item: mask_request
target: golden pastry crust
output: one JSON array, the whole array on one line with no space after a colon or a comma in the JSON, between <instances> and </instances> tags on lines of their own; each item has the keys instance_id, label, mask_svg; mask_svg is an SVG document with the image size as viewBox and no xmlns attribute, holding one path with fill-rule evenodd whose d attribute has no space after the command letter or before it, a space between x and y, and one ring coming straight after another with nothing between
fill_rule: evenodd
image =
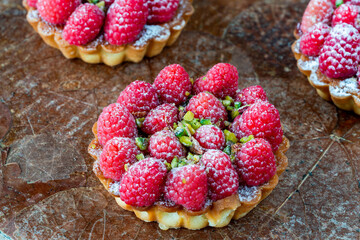
<instances>
[{"instance_id":1,"label":"golden pastry crust","mask_svg":"<svg viewBox=\"0 0 360 240\"><path fill-rule=\"evenodd\" d=\"M152 57L160 54L165 46L171 46L177 39L189 20L194 11L192 4L192 0L180 0L179 7L175 16L170 22L158 25L147 26L149 34L145 35L143 30L143 39L140 35L140 40L130 44L119 46L111 45L105 42L102 35L85 46L77 46L68 44L62 37L62 28L58 27L52 26L42 20L39 15L37 10L28 6L26 0L23 0L23 5L28 11L26 19L34 29L49 46L59 49L67 59L80 58L85 62L94 64L99 63L103 63L110 66L114 66L126 61L135 62L139 62L145 57ZM155 36L151 36L152 29L156 29L159 34Z\"/></svg>"},{"instance_id":2,"label":"golden pastry crust","mask_svg":"<svg viewBox=\"0 0 360 240\"><path fill-rule=\"evenodd\" d=\"M299 47L300 41L300 36L295 30L294 35L297 39L292 45L292 51L297 61L297 65L299 70L307 77L309 82L316 90L318 94L324 99L328 101L332 101L338 108L349 111L353 111L360 116L360 88L352 86L357 86L357 78L350 78L345 80L333 79L327 77L318 70L318 68L311 69L311 62L313 62L316 67L316 60L308 57L302 54ZM352 87L347 87L346 84L347 84ZM305 67L308 65L309 67Z\"/></svg>"},{"instance_id":3,"label":"golden pastry crust","mask_svg":"<svg viewBox=\"0 0 360 240\"><path fill-rule=\"evenodd\" d=\"M183 227L189 229L200 229L207 226L218 227L223 227L229 224L232 218L236 220L244 216L254 208L271 193L278 183L278 178L285 170L288 164L288 158L284 155L290 146L289 140L283 135L283 140L279 147L278 151L275 153L277 170L275 175L267 183L257 187L244 187L239 191L245 194L236 194L212 203L212 205L199 212L189 212L182 208L167 208L155 205L148 208L142 209L136 208L129 205L124 202L117 196L110 192L114 197L119 206L126 210L134 212L137 217L147 222L155 221L159 223L159 227L163 230L171 228L178 228ZM97 162L101 153L102 149L97 139L97 123L95 123L92 130L95 136L88 148L89 154L95 159L94 168L94 172L106 189L109 191L113 180L105 178L102 174Z\"/></svg>"}]
</instances>

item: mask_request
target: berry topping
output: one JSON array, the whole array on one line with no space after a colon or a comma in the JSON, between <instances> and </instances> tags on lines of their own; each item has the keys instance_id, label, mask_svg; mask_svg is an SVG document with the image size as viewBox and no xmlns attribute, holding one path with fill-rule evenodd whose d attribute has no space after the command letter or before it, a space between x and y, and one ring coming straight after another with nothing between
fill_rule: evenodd
<instances>
[{"instance_id":1,"label":"berry topping","mask_svg":"<svg viewBox=\"0 0 360 240\"><path fill-rule=\"evenodd\" d=\"M253 104L257 101L267 101L267 97L266 93L262 87L258 85L256 86L252 86L245 88L237 95L236 100L237 102L241 102L241 105L249 105Z\"/></svg>"},{"instance_id":2,"label":"berry topping","mask_svg":"<svg viewBox=\"0 0 360 240\"><path fill-rule=\"evenodd\" d=\"M227 154L221 151L217 150L209 150L202 156L201 160L205 166L207 174L210 191L210 196L213 201L219 200L232 195L237 191L239 184L238 174L237 173L232 165L230 158Z\"/></svg>"},{"instance_id":3,"label":"berry topping","mask_svg":"<svg viewBox=\"0 0 360 240\"><path fill-rule=\"evenodd\" d=\"M190 99L189 103L186 108L185 110L194 113L195 118L204 119L210 119L212 123L220 125L220 127L223 127L223 122L228 119L227 118L227 112L225 108L221 102L213 95L209 93L205 92L201 92Z\"/></svg>"},{"instance_id":4,"label":"berry topping","mask_svg":"<svg viewBox=\"0 0 360 240\"><path fill-rule=\"evenodd\" d=\"M37 8L37 4L38 0L27 0L28 7L29 6L35 8Z\"/></svg>"},{"instance_id":5,"label":"berry topping","mask_svg":"<svg viewBox=\"0 0 360 240\"><path fill-rule=\"evenodd\" d=\"M330 31L330 27L327 25L323 23L317 23L313 28L303 35L302 36L300 42L300 48L302 53L308 56L318 56L327 36L329 35Z\"/></svg>"},{"instance_id":6,"label":"berry topping","mask_svg":"<svg viewBox=\"0 0 360 240\"><path fill-rule=\"evenodd\" d=\"M184 102L191 93L192 86L188 74L183 67L178 64L174 64L166 67L160 71L153 84L157 91L161 101L164 103L174 103L178 105Z\"/></svg>"},{"instance_id":7,"label":"berry topping","mask_svg":"<svg viewBox=\"0 0 360 240\"><path fill-rule=\"evenodd\" d=\"M100 31L102 27L105 15L103 11L99 9L99 7L93 4L86 3L79 6L72 14L68 20L64 28L63 33L63 37L69 44L74 45L84 45L88 43L92 40L96 38Z\"/></svg>"},{"instance_id":8,"label":"berry topping","mask_svg":"<svg viewBox=\"0 0 360 240\"><path fill-rule=\"evenodd\" d=\"M144 28L148 14L148 9L145 0L116 0L110 7L108 10L106 19L104 27L104 34L105 38L110 44L117 45L123 45L135 41L143 28Z\"/></svg>"},{"instance_id":9,"label":"berry topping","mask_svg":"<svg viewBox=\"0 0 360 240\"><path fill-rule=\"evenodd\" d=\"M155 90L151 84L143 81L136 80L126 87L120 94L118 98L117 102L124 106L137 118L145 117L149 113L151 109L156 108L159 104L158 96Z\"/></svg>"},{"instance_id":10,"label":"berry topping","mask_svg":"<svg viewBox=\"0 0 360 240\"><path fill-rule=\"evenodd\" d=\"M332 20L332 26L334 27L339 24L344 23L350 24L351 25L357 28L359 27L358 8L359 7L349 4L341 4L335 11Z\"/></svg>"},{"instance_id":11,"label":"berry topping","mask_svg":"<svg viewBox=\"0 0 360 240\"><path fill-rule=\"evenodd\" d=\"M154 158L148 158L135 163L129 169L122 178L119 191L121 200L128 204L132 206L141 207L145 207L153 205L160 196L162 187L164 182L166 178L167 168L163 162Z\"/></svg>"},{"instance_id":12,"label":"berry topping","mask_svg":"<svg viewBox=\"0 0 360 240\"><path fill-rule=\"evenodd\" d=\"M352 26L346 23L342 23L335 26L331 31L325 42L323 47L320 53L319 62L319 68L321 72L330 78L343 78L350 77L356 74L358 69L360 49L359 42L360 44L360 35L358 31Z\"/></svg>"},{"instance_id":13,"label":"berry topping","mask_svg":"<svg viewBox=\"0 0 360 240\"><path fill-rule=\"evenodd\" d=\"M162 23L167 22L171 20L175 14L179 4L179 0L148 0L149 15L148 16L147 23L151 24Z\"/></svg>"},{"instance_id":14,"label":"berry topping","mask_svg":"<svg viewBox=\"0 0 360 240\"><path fill-rule=\"evenodd\" d=\"M149 141L149 146L150 156L153 157L160 159L163 159L170 163L176 157L184 157L185 153L180 142L173 132L172 132L168 130L163 130L159 132L158 132L151 136L150 140Z\"/></svg>"},{"instance_id":15,"label":"berry topping","mask_svg":"<svg viewBox=\"0 0 360 240\"><path fill-rule=\"evenodd\" d=\"M81 3L81 0L38 0L37 5L40 16L47 22L51 24L65 24L67 20L70 16Z\"/></svg>"},{"instance_id":16,"label":"berry topping","mask_svg":"<svg viewBox=\"0 0 360 240\"><path fill-rule=\"evenodd\" d=\"M116 0L104 0L105 2L105 6L108 7Z\"/></svg>"},{"instance_id":17,"label":"berry topping","mask_svg":"<svg viewBox=\"0 0 360 240\"><path fill-rule=\"evenodd\" d=\"M271 179L275 175L276 171L276 165L275 158L270 145L267 141L261 138L256 138L244 144L241 148L236 154L236 158L235 162L237 166L237 170L240 177L245 181L247 185L252 186L256 186L265 183Z\"/></svg>"},{"instance_id":18,"label":"berry topping","mask_svg":"<svg viewBox=\"0 0 360 240\"><path fill-rule=\"evenodd\" d=\"M225 136L221 129L216 126L212 125L204 125L197 129L195 133L194 138L199 142L200 146L206 149L217 149L221 150L224 148L225 142Z\"/></svg>"},{"instance_id":19,"label":"berry topping","mask_svg":"<svg viewBox=\"0 0 360 240\"><path fill-rule=\"evenodd\" d=\"M99 117L97 124L97 131L99 143L102 145L105 145L107 141L115 137L127 137L132 138L137 136L137 130L135 120L129 111L123 106L117 103L114 103L103 109L103 111Z\"/></svg>"},{"instance_id":20,"label":"berry topping","mask_svg":"<svg viewBox=\"0 0 360 240\"><path fill-rule=\"evenodd\" d=\"M334 11L334 6L331 1L332 0L311 0L308 5L303 16L301 24L301 31L304 33L308 32L315 24L319 23L323 23L328 24L331 22L331 18Z\"/></svg>"},{"instance_id":21,"label":"berry topping","mask_svg":"<svg viewBox=\"0 0 360 240\"><path fill-rule=\"evenodd\" d=\"M265 138L271 145L274 152L277 150L282 140L283 133L282 128L280 121L280 116L278 111L271 103L264 101L258 101L252 105L240 116L236 117L232 125L232 130L236 135L238 139L252 135L256 138Z\"/></svg>"},{"instance_id":22,"label":"berry topping","mask_svg":"<svg viewBox=\"0 0 360 240\"><path fill-rule=\"evenodd\" d=\"M162 104L156 108L150 111L150 112L146 117L143 123L142 130L146 133L151 135L159 131L160 131L166 127L172 127L175 123L179 121L179 117L178 116L179 112L177 107L173 104Z\"/></svg>"},{"instance_id":23,"label":"berry topping","mask_svg":"<svg viewBox=\"0 0 360 240\"><path fill-rule=\"evenodd\" d=\"M207 178L205 170L201 165L189 165L172 169L168 175L166 182L165 189L165 199L175 202L175 203L183 206L187 209L191 211L200 211L204 207L206 199L208 189L207 188Z\"/></svg>"},{"instance_id":24,"label":"berry topping","mask_svg":"<svg viewBox=\"0 0 360 240\"><path fill-rule=\"evenodd\" d=\"M134 139L119 137L121 138L115 137L108 141L105 145L101 154L99 162L101 170L103 173L104 177L113 179L114 180L119 181L125 172L125 165L128 164L130 165L137 161L136 156L140 152L135 143Z\"/></svg>"},{"instance_id":25,"label":"berry topping","mask_svg":"<svg viewBox=\"0 0 360 240\"><path fill-rule=\"evenodd\" d=\"M203 91L207 91L214 94L217 97L222 99L228 96L235 97L238 86L238 73L236 67L230 64L226 63L218 63L209 70L205 76L196 81L195 88L196 94Z\"/></svg>"}]
</instances>

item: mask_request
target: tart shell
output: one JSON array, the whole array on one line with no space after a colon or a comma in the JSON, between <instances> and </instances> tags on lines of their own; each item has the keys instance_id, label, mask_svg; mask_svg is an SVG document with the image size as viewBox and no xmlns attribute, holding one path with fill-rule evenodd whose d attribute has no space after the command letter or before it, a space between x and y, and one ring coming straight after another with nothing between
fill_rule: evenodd
<instances>
[{"instance_id":1,"label":"tart shell","mask_svg":"<svg viewBox=\"0 0 360 240\"><path fill-rule=\"evenodd\" d=\"M174 209L161 207L155 205L145 209L140 209L129 205L124 202L117 196L111 193L115 198L118 205L124 209L129 211L133 211L137 217L144 221L148 222L157 221L161 230L166 230L170 228L180 228L182 227L194 230L203 228L207 226L216 227L223 227L229 224L232 219L236 220L243 217L259 204L264 199L271 193L278 183L279 177L285 170L288 164L288 158L284 155L290 146L289 140L283 135L283 140L275 154L277 170L275 175L267 183L257 187L255 192L251 198L240 198L238 194L236 194L212 203L212 205L199 212L189 212L184 209ZM95 159L94 168L94 172L106 189L109 190L113 180L105 178L102 174L97 162L100 156L102 149L97 139L97 122L93 126L92 130L95 136L88 148L89 154Z\"/></svg>"},{"instance_id":2,"label":"tart shell","mask_svg":"<svg viewBox=\"0 0 360 240\"><path fill-rule=\"evenodd\" d=\"M337 86L334 82L343 80L330 79L328 78L318 70L314 74L319 78L326 78L331 81L329 83L321 82L317 82L312 80L311 76L313 73L311 70L305 69L301 67L301 63L309 60L309 58L301 53L298 49L298 45L300 40L300 35L295 30L294 35L297 40L292 44L291 48L297 62L297 66L300 71L307 77L309 82L316 90L318 94L324 99L328 101L332 101L338 108L348 111L353 111L360 116L360 98L353 94L348 93L340 96L336 94L334 90Z\"/></svg>"},{"instance_id":3,"label":"tart shell","mask_svg":"<svg viewBox=\"0 0 360 240\"><path fill-rule=\"evenodd\" d=\"M180 16L176 16L170 22L159 25L164 28L160 36L158 36L147 39L139 45L134 43L121 46L110 45L110 44L104 41L103 36L99 37L85 46L79 46L71 45L62 38L62 27L58 27L50 25L42 20L38 14L37 10L28 6L27 1L23 0L23 5L27 11L27 20L33 28L49 46L59 49L67 59L80 58L85 62L93 64L99 63L103 63L109 66L114 66L126 61L135 62L139 62L145 57L152 57L160 54L165 46L171 46L177 39L189 20L194 11L192 4L192 0L183 0L179 7L177 14L180 12Z\"/></svg>"}]
</instances>

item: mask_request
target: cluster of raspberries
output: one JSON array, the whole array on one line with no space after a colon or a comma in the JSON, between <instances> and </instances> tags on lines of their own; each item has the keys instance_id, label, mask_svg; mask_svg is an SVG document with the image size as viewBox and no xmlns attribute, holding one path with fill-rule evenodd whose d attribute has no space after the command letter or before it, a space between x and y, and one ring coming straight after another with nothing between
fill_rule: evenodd
<instances>
[{"instance_id":1,"label":"cluster of raspberries","mask_svg":"<svg viewBox=\"0 0 360 240\"><path fill-rule=\"evenodd\" d=\"M179 4L179 0L90 0L86 1L78 0L26 0L29 6L37 9L42 19L50 24L55 25L64 26L62 34L63 38L71 45L84 45L90 42L102 33L106 41L113 45L124 45L135 41L146 24L160 24L170 21L174 16Z\"/></svg>"},{"instance_id":2,"label":"cluster of raspberries","mask_svg":"<svg viewBox=\"0 0 360 240\"><path fill-rule=\"evenodd\" d=\"M238 86L238 73L235 67L226 63L218 63L205 74L194 82L180 65L176 64L165 67L158 75L153 84L141 81L132 82L120 93L117 102L105 107L97 122L97 139L103 150L99 159L99 166L104 177L119 182L119 195L123 202L136 207L147 207L159 202L183 207L190 211L201 211L207 202L220 200L236 193L240 185L255 186L268 182L276 172L276 160L274 155L282 141L283 134L278 110L268 102L265 91L259 86L252 86L239 91Z\"/></svg>"},{"instance_id":3,"label":"cluster of raspberries","mask_svg":"<svg viewBox=\"0 0 360 240\"><path fill-rule=\"evenodd\" d=\"M310 57L319 57L319 70L325 75L330 78L343 79L357 75L359 67L360 55L360 2L359 0L343 0L339 1L331 0L311 0L308 5L303 16L300 29L302 34L300 42L300 49L302 53Z\"/></svg>"}]
</instances>

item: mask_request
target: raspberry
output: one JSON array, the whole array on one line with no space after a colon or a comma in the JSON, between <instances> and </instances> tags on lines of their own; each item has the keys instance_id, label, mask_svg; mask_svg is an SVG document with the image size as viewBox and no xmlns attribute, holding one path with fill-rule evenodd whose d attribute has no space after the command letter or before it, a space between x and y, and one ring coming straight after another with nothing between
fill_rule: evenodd
<instances>
[{"instance_id":1,"label":"raspberry","mask_svg":"<svg viewBox=\"0 0 360 240\"><path fill-rule=\"evenodd\" d=\"M358 68L360 49L360 35L358 31L352 26L348 24L344 23L335 26L331 31L325 42L323 47L320 53L319 62L319 68L321 72L330 78L345 78L350 77L356 74Z\"/></svg>"},{"instance_id":2,"label":"raspberry","mask_svg":"<svg viewBox=\"0 0 360 240\"><path fill-rule=\"evenodd\" d=\"M67 20L70 16L81 3L81 0L38 0L37 5L40 16L47 22L53 24L65 24Z\"/></svg>"},{"instance_id":3,"label":"raspberry","mask_svg":"<svg viewBox=\"0 0 360 240\"><path fill-rule=\"evenodd\" d=\"M113 0L105 0L105 6L108 7L115 1Z\"/></svg>"},{"instance_id":4,"label":"raspberry","mask_svg":"<svg viewBox=\"0 0 360 240\"><path fill-rule=\"evenodd\" d=\"M104 28L104 34L105 38L110 44L117 45L122 45L133 42L136 40L141 31L145 25L148 14L148 10L144 0L116 0L110 7L108 10Z\"/></svg>"},{"instance_id":5,"label":"raspberry","mask_svg":"<svg viewBox=\"0 0 360 240\"><path fill-rule=\"evenodd\" d=\"M37 8L37 1L39 0L27 0L28 7L29 6L35 8Z\"/></svg>"},{"instance_id":6,"label":"raspberry","mask_svg":"<svg viewBox=\"0 0 360 240\"><path fill-rule=\"evenodd\" d=\"M274 152L277 150L282 140L283 133L282 128L280 121L280 116L278 110L271 104L269 102L263 101L262 102L258 101L252 105L240 116L236 117L231 127L232 131L236 134L237 138L241 139L242 138L253 134L255 138L263 138L267 140L271 145Z\"/></svg>"},{"instance_id":7,"label":"raspberry","mask_svg":"<svg viewBox=\"0 0 360 240\"><path fill-rule=\"evenodd\" d=\"M165 181L167 170L165 164L161 161L157 159L153 158L147 158L132 165L128 171L124 175L121 181L120 187L119 191L121 200L128 204L132 206L139 207L145 207L153 205L158 198L160 197L162 186Z\"/></svg>"},{"instance_id":8,"label":"raspberry","mask_svg":"<svg viewBox=\"0 0 360 240\"><path fill-rule=\"evenodd\" d=\"M180 142L173 132L172 132L168 130L163 130L159 132L158 132L151 136L149 142L149 146L150 156L153 157L160 159L163 159L170 163L174 158L175 157L184 157L185 153Z\"/></svg>"},{"instance_id":9,"label":"raspberry","mask_svg":"<svg viewBox=\"0 0 360 240\"><path fill-rule=\"evenodd\" d=\"M235 97L238 86L238 73L236 67L230 64L226 63L218 63L211 68L204 77L200 79L198 83L196 83L196 88L201 91L207 91L214 94L217 98L224 98L227 96Z\"/></svg>"},{"instance_id":10,"label":"raspberry","mask_svg":"<svg viewBox=\"0 0 360 240\"><path fill-rule=\"evenodd\" d=\"M64 28L63 33L63 37L69 44L74 45L84 45L96 38L100 31L102 27L104 20L105 15L103 11L99 9L99 7L93 4L86 3L79 6L72 14L68 20Z\"/></svg>"},{"instance_id":11,"label":"raspberry","mask_svg":"<svg viewBox=\"0 0 360 240\"><path fill-rule=\"evenodd\" d=\"M236 100L236 101L241 102L243 106L245 105L249 105L253 104L257 101L268 101L266 93L262 87L258 85L255 86L252 86L245 88L237 95Z\"/></svg>"},{"instance_id":12,"label":"raspberry","mask_svg":"<svg viewBox=\"0 0 360 240\"><path fill-rule=\"evenodd\" d=\"M149 24L164 23L169 21L173 18L175 14L179 4L179 0L148 0L149 16L148 14L147 23Z\"/></svg>"},{"instance_id":13,"label":"raspberry","mask_svg":"<svg viewBox=\"0 0 360 240\"><path fill-rule=\"evenodd\" d=\"M137 129L134 117L131 114L125 107L117 103L114 103L103 109L103 111L99 117L97 124L97 131L99 143L102 145L105 145L107 141L115 137L127 137L132 138L137 136Z\"/></svg>"},{"instance_id":14,"label":"raspberry","mask_svg":"<svg viewBox=\"0 0 360 240\"><path fill-rule=\"evenodd\" d=\"M204 167L195 164L182 167L172 169L168 175L165 186L165 199L172 201L183 206L187 209L191 211L199 211L204 207L207 195L207 178L206 173Z\"/></svg>"},{"instance_id":15,"label":"raspberry","mask_svg":"<svg viewBox=\"0 0 360 240\"><path fill-rule=\"evenodd\" d=\"M103 173L104 177L114 179L112 180L119 181L125 172L125 164L132 164L136 162L136 155L141 153L140 152L135 143L134 139L119 137L115 137L108 141L105 145L102 152L99 160L100 168Z\"/></svg>"},{"instance_id":16,"label":"raspberry","mask_svg":"<svg viewBox=\"0 0 360 240\"><path fill-rule=\"evenodd\" d=\"M358 15L358 10L357 6L352 5L348 4L341 4L335 11L332 20L332 26L334 27L339 24L344 23L346 23L356 27L355 25L358 25L358 20L359 22Z\"/></svg>"},{"instance_id":17,"label":"raspberry","mask_svg":"<svg viewBox=\"0 0 360 240\"><path fill-rule=\"evenodd\" d=\"M190 95L192 86L190 80L189 76L183 67L178 64L174 64L166 67L160 71L153 84L157 91L161 101L164 103L174 103L178 105L182 103L186 100L188 95Z\"/></svg>"},{"instance_id":18,"label":"raspberry","mask_svg":"<svg viewBox=\"0 0 360 240\"><path fill-rule=\"evenodd\" d=\"M300 42L300 48L302 53L308 56L318 56L324 43L327 36L328 36L330 32L330 28L328 25L321 23L317 23L313 28L303 35L302 36Z\"/></svg>"},{"instance_id":19,"label":"raspberry","mask_svg":"<svg viewBox=\"0 0 360 240\"><path fill-rule=\"evenodd\" d=\"M156 108L159 104L158 96L156 91L151 84L143 81L136 80L126 87L120 94L118 98L117 102L123 105L137 118L145 117L151 109Z\"/></svg>"},{"instance_id":20,"label":"raspberry","mask_svg":"<svg viewBox=\"0 0 360 240\"><path fill-rule=\"evenodd\" d=\"M199 93L204 91L201 84L201 80L206 76L203 76L199 78L194 82L192 92L194 95L199 94Z\"/></svg>"},{"instance_id":21,"label":"raspberry","mask_svg":"<svg viewBox=\"0 0 360 240\"><path fill-rule=\"evenodd\" d=\"M179 120L179 116L178 118L179 113L178 108L173 104L162 104L156 108L150 111L150 112L145 119L143 123L142 130L146 133L150 135L151 135L159 131L160 131L166 127L172 127L174 123L178 122Z\"/></svg>"},{"instance_id":22,"label":"raspberry","mask_svg":"<svg viewBox=\"0 0 360 240\"><path fill-rule=\"evenodd\" d=\"M224 148L225 142L225 136L221 129L216 126L210 125L204 125L197 129L195 133L194 138L199 142L200 146L206 149L217 149L221 150Z\"/></svg>"},{"instance_id":23,"label":"raspberry","mask_svg":"<svg viewBox=\"0 0 360 240\"><path fill-rule=\"evenodd\" d=\"M235 163L236 163L239 176L245 181L247 185L251 186L255 186L263 184L267 182L275 175L276 169L276 165L275 158L270 145L266 140L260 138L256 138L244 144L241 148L236 154L236 158Z\"/></svg>"},{"instance_id":24,"label":"raspberry","mask_svg":"<svg viewBox=\"0 0 360 240\"><path fill-rule=\"evenodd\" d=\"M209 93L205 92L201 92L190 99L189 103L186 108L186 111L190 111L194 113L195 118L204 119L210 119L213 124L219 124L221 128L222 126L223 128L223 122L228 119L227 118L227 112L225 108L219 100L213 95Z\"/></svg>"},{"instance_id":25,"label":"raspberry","mask_svg":"<svg viewBox=\"0 0 360 240\"><path fill-rule=\"evenodd\" d=\"M334 6L331 1L332 0L311 0L308 5L304 13L301 24L301 29L303 33L305 33L309 31L311 27L318 23L323 23L328 24L331 22L331 18L334 10Z\"/></svg>"},{"instance_id":26,"label":"raspberry","mask_svg":"<svg viewBox=\"0 0 360 240\"><path fill-rule=\"evenodd\" d=\"M210 195L212 200L215 201L225 198L232 195L237 192L239 184L238 174L237 173L232 165L230 158L227 154L221 151L217 150L209 150L202 156L201 160L204 164L206 169L208 179L208 183L210 190Z\"/></svg>"}]
</instances>

